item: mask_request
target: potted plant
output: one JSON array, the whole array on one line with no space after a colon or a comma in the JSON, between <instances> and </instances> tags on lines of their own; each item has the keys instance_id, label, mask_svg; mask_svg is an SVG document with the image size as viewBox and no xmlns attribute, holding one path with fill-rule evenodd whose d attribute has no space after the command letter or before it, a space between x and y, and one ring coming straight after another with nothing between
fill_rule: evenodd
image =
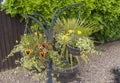
<instances>
[{"instance_id":1,"label":"potted plant","mask_svg":"<svg viewBox=\"0 0 120 83\"><path fill-rule=\"evenodd\" d=\"M63 77L67 78L67 77L76 75L76 74L78 71L78 64L79 66L78 61L79 63L78 58L71 56L73 55L68 56L68 52L67 52L66 48L62 47L60 51L56 51L56 55L53 56L52 54L50 57L52 60L52 67L53 73L58 77L56 78Z\"/></svg>"},{"instance_id":2,"label":"potted plant","mask_svg":"<svg viewBox=\"0 0 120 83\"><path fill-rule=\"evenodd\" d=\"M94 42L91 37L89 37L91 34L97 31L98 31L100 30L96 27L95 26L94 24L91 24L85 21L85 19L81 21L82 20L77 20L73 18L74 19L67 19L69 20L64 19L61 21L62 20L57 20L56 24L55 25L54 31L55 47L58 51L63 51L61 50L66 49L68 51L68 55L72 55L77 57L81 57L86 63L88 59L87 54L90 53L97 53L97 51L95 49Z\"/></svg>"},{"instance_id":3,"label":"potted plant","mask_svg":"<svg viewBox=\"0 0 120 83\"><path fill-rule=\"evenodd\" d=\"M22 54L23 52L23 58L21 58L20 63L21 65L30 70L33 70L41 73L42 72L48 70L48 74L47 72L49 78L48 78L48 82L52 83L49 80L51 80L51 75L50 77L51 71L49 70L51 70L49 62L50 64L51 60L53 63L57 61L53 58L55 57L59 57L59 52L57 52L52 49L52 44L51 46L52 41L51 41L53 38L53 31L54 25L56 21L64 11L74 6L78 6L83 4L81 1L80 3L76 3L68 6L62 9L59 9L55 11L51 20L51 23L47 23L47 22L43 15L42 15L38 13L34 13L31 15L26 15L24 16L33 20L37 23L39 24L42 29L42 31L44 35L42 37L42 34L38 34L36 31L34 34L24 34L21 38L21 39L20 43L16 45L8 56L7 58L10 58L8 57L13 56L14 53L21 51ZM62 56L57 60L60 62L64 60L64 57ZM70 57L68 57L70 61L69 62L71 65L72 67L73 62L72 64L72 58ZM63 52L62 50L61 54L66 53L68 52L64 52L65 49L63 49ZM38 19L35 17L38 17L42 19ZM76 61L74 63L77 64ZM49 66L48 68L48 63L49 65Z\"/></svg>"},{"instance_id":4,"label":"potted plant","mask_svg":"<svg viewBox=\"0 0 120 83\"><path fill-rule=\"evenodd\" d=\"M40 76L39 78L42 83L46 81L47 79L47 75L46 77L44 73L48 71L49 68L48 67L50 59L50 56L52 56L56 55L56 52L52 50L52 46L47 42L46 43L46 39L42 33L35 32L32 34L25 34L22 36L21 37L21 41L16 45L14 47L11 51L7 58L8 58L14 55L14 53L19 52L21 52L23 56L19 61L17 61L21 66L33 72L35 72ZM52 54L52 55L49 54L53 53Z\"/></svg>"}]
</instances>

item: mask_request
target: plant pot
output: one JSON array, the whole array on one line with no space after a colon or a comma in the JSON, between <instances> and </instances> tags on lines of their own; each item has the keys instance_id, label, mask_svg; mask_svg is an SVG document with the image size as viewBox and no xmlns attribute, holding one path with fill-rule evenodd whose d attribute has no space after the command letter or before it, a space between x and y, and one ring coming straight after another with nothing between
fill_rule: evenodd
<instances>
[{"instance_id":1,"label":"plant pot","mask_svg":"<svg viewBox=\"0 0 120 83\"><path fill-rule=\"evenodd\" d=\"M68 54L72 54L74 56L80 56L80 49L76 47L74 48L69 45L67 45Z\"/></svg>"},{"instance_id":2,"label":"plant pot","mask_svg":"<svg viewBox=\"0 0 120 83\"><path fill-rule=\"evenodd\" d=\"M79 69L79 65L77 63L76 65L71 67L65 68L60 68L62 69L59 68L54 65L53 66L53 71L55 74L59 74L59 77L65 77L66 78L67 77L76 75L76 73L77 73Z\"/></svg>"}]
</instances>

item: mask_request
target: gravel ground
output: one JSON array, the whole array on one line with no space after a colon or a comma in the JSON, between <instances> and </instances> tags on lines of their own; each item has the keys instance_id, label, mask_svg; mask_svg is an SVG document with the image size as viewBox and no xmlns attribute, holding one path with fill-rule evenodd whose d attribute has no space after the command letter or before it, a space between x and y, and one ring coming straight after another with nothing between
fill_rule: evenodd
<instances>
[{"instance_id":1,"label":"gravel ground","mask_svg":"<svg viewBox=\"0 0 120 83\"><path fill-rule=\"evenodd\" d=\"M40 82L36 79L34 79L33 74L25 69L21 68L17 68L17 69L8 70L4 72L1 72L0 75L0 83L38 83Z\"/></svg>"},{"instance_id":2,"label":"gravel ground","mask_svg":"<svg viewBox=\"0 0 120 83\"><path fill-rule=\"evenodd\" d=\"M84 65L81 65L80 69L81 69L80 73L82 74L80 75L82 80L82 83L114 83L114 76L112 72L112 69L118 67L120 67L120 41L116 41L114 42L109 43L99 46L100 50L103 50L104 51L102 55L100 56L89 56L91 57L89 63Z\"/></svg>"},{"instance_id":3,"label":"gravel ground","mask_svg":"<svg viewBox=\"0 0 120 83\"><path fill-rule=\"evenodd\" d=\"M98 56L99 55L92 56L91 54L90 59L88 64L86 64L82 62L81 63L79 68L79 72L78 73L75 77L71 78L72 76L67 77L69 78L61 78L61 83L114 83L114 76L111 71L114 68L118 66L120 67L120 41L117 41L109 43L102 45L101 45L97 47L99 50L104 51L103 54ZM33 83L42 83L37 79L35 79L32 73L24 69L20 68L16 69L8 70L4 72L0 72L0 83L28 83L26 82ZM56 83L56 81L53 81L53 83Z\"/></svg>"}]
</instances>

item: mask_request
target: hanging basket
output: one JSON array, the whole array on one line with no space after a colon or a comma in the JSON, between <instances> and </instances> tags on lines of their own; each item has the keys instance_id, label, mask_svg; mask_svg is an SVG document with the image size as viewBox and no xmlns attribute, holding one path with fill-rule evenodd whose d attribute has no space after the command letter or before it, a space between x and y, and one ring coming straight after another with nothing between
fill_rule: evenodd
<instances>
[{"instance_id":1,"label":"hanging basket","mask_svg":"<svg viewBox=\"0 0 120 83\"><path fill-rule=\"evenodd\" d=\"M79 69L79 65L77 64L71 67L63 68L59 68L54 65L52 66L53 70L53 72L57 75L58 73L60 77L65 77L77 75L75 74L77 73Z\"/></svg>"},{"instance_id":2,"label":"hanging basket","mask_svg":"<svg viewBox=\"0 0 120 83\"><path fill-rule=\"evenodd\" d=\"M69 45L67 45L68 54L72 54L74 56L80 56L80 49L76 47L72 47Z\"/></svg>"}]
</instances>

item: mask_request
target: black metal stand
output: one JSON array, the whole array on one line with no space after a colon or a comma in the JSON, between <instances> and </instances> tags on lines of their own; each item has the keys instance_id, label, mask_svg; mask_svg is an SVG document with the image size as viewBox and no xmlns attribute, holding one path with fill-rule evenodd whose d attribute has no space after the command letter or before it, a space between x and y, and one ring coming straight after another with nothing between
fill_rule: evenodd
<instances>
[{"instance_id":1,"label":"black metal stand","mask_svg":"<svg viewBox=\"0 0 120 83\"><path fill-rule=\"evenodd\" d=\"M33 13L33 15L29 15L25 14L26 17L30 18L40 25L41 27L42 28L47 40L48 41L52 39L53 31L54 26L57 19L58 18L59 18L62 13L66 10L74 6L78 6L83 4L83 2L79 2L81 3L77 3L73 4L61 9L58 9L54 12L51 23L50 22L50 27L48 27L49 22L48 24L47 22L43 15L42 15L38 13ZM52 61L50 61L49 66L49 71L47 72L47 76L48 78L47 83L53 83L52 80L52 75L51 77L52 71ZM33 16L38 16L42 19L43 23L41 22L42 21Z\"/></svg>"},{"instance_id":2,"label":"black metal stand","mask_svg":"<svg viewBox=\"0 0 120 83\"><path fill-rule=\"evenodd\" d=\"M53 83L52 80L52 74L51 76L52 72L52 61L50 61L49 66L49 71L47 73L47 79L48 77L47 83Z\"/></svg>"}]
</instances>

